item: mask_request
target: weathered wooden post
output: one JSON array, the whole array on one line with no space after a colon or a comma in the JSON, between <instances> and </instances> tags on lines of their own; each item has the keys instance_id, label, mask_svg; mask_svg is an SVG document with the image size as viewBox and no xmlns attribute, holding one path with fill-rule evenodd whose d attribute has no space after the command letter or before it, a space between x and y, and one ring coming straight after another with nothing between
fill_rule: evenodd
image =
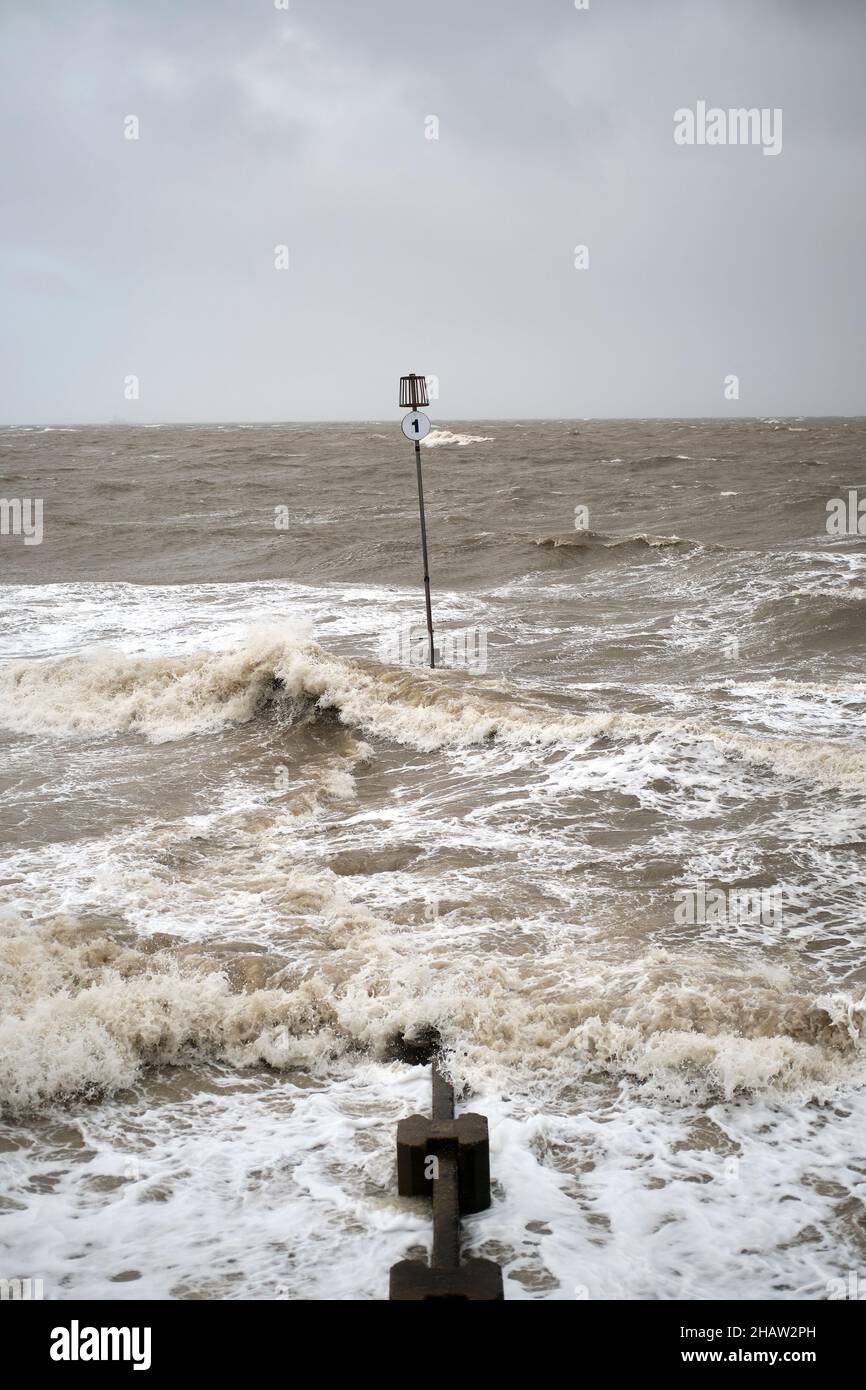
<instances>
[{"instance_id":1,"label":"weathered wooden post","mask_svg":"<svg viewBox=\"0 0 866 1390\"><path fill-rule=\"evenodd\" d=\"M414 442L415 450L421 533L426 612L429 648L429 663L431 668L435 668L435 658L425 514L421 465L420 441L430 431L430 419L417 408L429 404L425 377L416 373L400 377L400 406L410 406L410 413L404 417L401 426L403 434Z\"/></svg>"}]
</instances>

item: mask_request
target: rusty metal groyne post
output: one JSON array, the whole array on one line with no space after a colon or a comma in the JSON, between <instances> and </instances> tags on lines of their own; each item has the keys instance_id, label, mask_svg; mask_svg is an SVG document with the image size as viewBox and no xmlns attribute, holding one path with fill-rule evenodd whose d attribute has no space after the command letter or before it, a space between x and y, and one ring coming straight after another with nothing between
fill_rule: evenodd
<instances>
[{"instance_id":1,"label":"rusty metal groyne post","mask_svg":"<svg viewBox=\"0 0 866 1390\"><path fill-rule=\"evenodd\" d=\"M400 1260L390 1271L390 1297L391 1301L462 1300L496 1301L504 1298L501 1268L493 1262L479 1257L460 1264L460 1216L490 1207L489 1135L486 1117L471 1112L455 1117L454 1089L442 1072L438 1055L434 1054L431 1065L432 1079L431 1117L414 1115L398 1122L397 1139L398 1191L403 1196L432 1196L433 1238L430 1264L417 1260Z\"/></svg>"}]
</instances>

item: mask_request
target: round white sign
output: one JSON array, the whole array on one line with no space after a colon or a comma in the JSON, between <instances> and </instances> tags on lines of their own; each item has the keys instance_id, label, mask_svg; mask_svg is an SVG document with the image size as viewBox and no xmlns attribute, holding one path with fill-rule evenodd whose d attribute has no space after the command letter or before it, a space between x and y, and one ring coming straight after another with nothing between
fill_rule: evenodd
<instances>
[{"instance_id":1,"label":"round white sign","mask_svg":"<svg viewBox=\"0 0 866 1390\"><path fill-rule=\"evenodd\" d=\"M431 423L429 419L424 413L417 411L412 411L404 417L401 423L402 432L408 439L419 440L425 437L431 429Z\"/></svg>"}]
</instances>

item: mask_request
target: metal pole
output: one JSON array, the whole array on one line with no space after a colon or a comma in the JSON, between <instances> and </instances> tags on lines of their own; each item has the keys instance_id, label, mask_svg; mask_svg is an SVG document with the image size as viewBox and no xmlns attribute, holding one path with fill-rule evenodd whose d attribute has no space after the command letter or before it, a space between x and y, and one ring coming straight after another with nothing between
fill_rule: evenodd
<instances>
[{"instance_id":1,"label":"metal pole","mask_svg":"<svg viewBox=\"0 0 866 1390\"><path fill-rule=\"evenodd\" d=\"M416 458L416 466L418 490L423 561L427 626L429 642L429 663L431 668L435 668L433 628L427 546L425 514L421 466L420 443L416 438L414 442Z\"/></svg>"}]
</instances>

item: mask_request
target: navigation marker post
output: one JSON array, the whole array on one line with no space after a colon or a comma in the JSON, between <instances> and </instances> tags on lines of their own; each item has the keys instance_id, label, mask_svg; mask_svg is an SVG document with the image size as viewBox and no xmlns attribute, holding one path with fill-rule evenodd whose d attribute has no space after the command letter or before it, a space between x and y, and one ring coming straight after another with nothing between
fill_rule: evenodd
<instances>
[{"instance_id":1,"label":"navigation marker post","mask_svg":"<svg viewBox=\"0 0 866 1390\"><path fill-rule=\"evenodd\" d=\"M410 407L410 413L405 416L401 425L402 433L414 442L419 504L427 626L429 645L429 663L431 668L435 668L435 659L425 514L421 465L420 440L426 436L430 429L430 419L417 408L429 404L425 376L411 374L400 378L400 390L399 405Z\"/></svg>"}]
</instances>

